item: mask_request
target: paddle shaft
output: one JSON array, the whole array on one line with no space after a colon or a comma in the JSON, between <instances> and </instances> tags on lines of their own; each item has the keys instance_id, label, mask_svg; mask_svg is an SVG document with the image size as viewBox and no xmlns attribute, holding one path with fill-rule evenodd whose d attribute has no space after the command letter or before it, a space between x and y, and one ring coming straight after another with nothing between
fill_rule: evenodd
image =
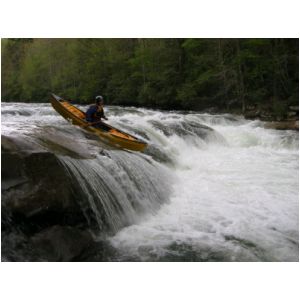
<instances>
[{"instance_id":1,"label":"paddle shaft","mask_svg":"<svg viewBox=\"0 0 300 300\"><path fill-rule=\"evenodd\" d=\"M102 123L101 119L100 121L93 122L88 124L82 127L85 127L83 128L91 126L101 123Z\"/></svg>"}]
</instances>

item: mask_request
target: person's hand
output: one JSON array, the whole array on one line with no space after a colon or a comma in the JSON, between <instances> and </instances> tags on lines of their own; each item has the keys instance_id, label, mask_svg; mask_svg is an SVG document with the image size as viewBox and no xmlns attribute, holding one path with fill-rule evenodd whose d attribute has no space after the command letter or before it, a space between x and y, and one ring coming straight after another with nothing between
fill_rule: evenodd
<instances>
[{"instance_id":1,"label":"person's hand","mask_svg":"<svg viewBox=\"0 0 300 300\"><path fill-rule=\"evenodd\" d=\"M83 128L85 128L91 126L92 126L93 123L89 122L87 123L89 124L84 125Z\"/></svg>"}]
</instances>

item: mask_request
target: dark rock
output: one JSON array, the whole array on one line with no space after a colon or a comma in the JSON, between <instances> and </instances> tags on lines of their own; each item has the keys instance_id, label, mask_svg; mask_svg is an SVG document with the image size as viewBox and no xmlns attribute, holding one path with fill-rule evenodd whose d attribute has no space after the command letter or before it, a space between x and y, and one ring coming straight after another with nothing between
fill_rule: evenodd
<instances>
[{"instance_id":1,"label":"dark rock","mask_svg":"<svg viewBox=\"0 0 300 300\"><path fill-rule=\"evenodd\" d=\"M2 164L1 168L2 178L2 205L6 206L13 212L27 216L31 216L45 211L54 210L58 211L63 210L74 210L78 209L78 205L74 200L70 183L67 179L64 169L55 155L46 152L36 153L29 153L25 156L24 153L8 153L2 152Z\"/></svg>"},{"instance_id":2,"label":"dark rock","mask_svg":"<svg viewBox=\"0 0 300 300\"><path fill-rule=\"evenodd\" d=\"M1 192L2 196L1 209L2 259L9 261L67 261L84 259L88 261L90 256L88 254L94 249L91 254L94 260L100 259L104 260L98 252L102 249L99 244L94 242L91 235L85 228L94 229L93 224L85 217L87 212L82 209L82 199L68 172L57 156L53 152L48 152L30 140L21 137L13 138L3 136L2 140L1 165L2 183Z\"/></svg>"},{"instance_id":3,"label":"dark rock","mask_svg":"<svg viewBox=\"0 0 300 300\"><path fill-rule=\"evenodd\" d=\"M2 199L1 203L2 211L10 215L12 226L16 226L20 223L24 224L26 231L32 233L54 224L73 225L83 225L87 224L78 200L78 195L75 191L73 184L60 160L53 153L44 151L37 147L21 139L15 139L2 137L2 151L1 155L2 161L1 170L2 180L1 193Z\"/></svg>"},{"instance_id":4,"label":"dark rock","mask_svg":"<svg viewBox=\"0 0 300 300\"><path fill-rule=\"evenodd\" d=\"M76 257L73 261L90 262L112 261L117 261L119 256L118 252L108 241L104 240L99 240L101 241L95 241L91 244L89 246L85 251L83 251L81 255Z\"/></svg>"},{"instance_id":5,"label":"dark rock","mask_svg":"<svg viewBox=\"0 0 300 300\"><path fill-rule=\"evenodd\" d=\"M173 164L173 161L171 156L166 153L160 148L157 145L153 144L149 144L145 151L145 154L147 154L153 158L155 160L159 162L164 163L171 165Z\"/></svg>"},{"instance_id":6,"label":"dark rock","mask_svg":"<svg viewBox=\"0 0 300 300\"><path fill-rule=\"evenodd\" d=\"M38 144L31 138L27 136L17 137L10 137L2 135L1 138L1 148L2 152L8 152L12 153L19 152L17 153L37 152L45 152L44 148L42 147Z\"/></svg>"},{"instance_id":7,"label":"dark rock","mask_svg":"<svg viewBox=\"0 0 300 300\"><path fill-rule=\"evenodd\" d=\"M71 261L80 255L93 243L93 239L91 235L88 231L84 231L73 227L65 226L54 226L44 230L33 236L30 240L36 256L40 259L48 261Z\"/></svg>"},{"instance_id":8,"label":"dark rock","mask_svg":"<svg viewBox=\"0 0 300 300\"><path fill-rule=\"evenodd\" d=\"M10 261L28 261L32 260L32 251L28 246L28 239L26 235L22 232L14 228L12 231L3 233L3 228L2 227L1 242L1 260Z\"/></svg>"}]
</instances>

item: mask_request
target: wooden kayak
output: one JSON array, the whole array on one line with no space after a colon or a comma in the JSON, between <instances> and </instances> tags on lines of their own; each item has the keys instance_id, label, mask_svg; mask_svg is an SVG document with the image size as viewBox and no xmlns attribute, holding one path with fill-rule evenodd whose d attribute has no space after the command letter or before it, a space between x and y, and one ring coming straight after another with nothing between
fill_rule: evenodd
<instances>
[{"instance_id":1,"label":"wooden kayak","mask_svg":"<svg viewBox=\"0 0 300 300\"><path fill-rule=\"evenodd\" d=\"M103 122L101 122L101 128L95 127L98 125L90 125L85 119L85 113L65 100L54 94L51 94L51 103L53 107L60 115L73 124L81 127L88 131L93 133L97 135L104 143L118 147L135 151L143 151L147 147L147 143L144 142L136 137L122 131Z\"/></svg>"}]
</instances>

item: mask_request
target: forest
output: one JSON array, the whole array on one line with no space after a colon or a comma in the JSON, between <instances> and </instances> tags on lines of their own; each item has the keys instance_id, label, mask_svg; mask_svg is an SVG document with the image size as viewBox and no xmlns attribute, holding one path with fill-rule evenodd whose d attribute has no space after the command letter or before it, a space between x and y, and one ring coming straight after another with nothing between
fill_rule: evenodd
<instances>
[{"instance_id":1,"label":"forest","mask_svg":"<svg viewBox=\"0 0 300 300\"><path fill-rule=\"evenodd\" d=\"M105 103L111 105L139 106L162 109L187 110L202 110L213 108L219 111L235 111L243 113L250 107L263 107L278 115L284 114L288 106L298 105L299 91L299 39L272 38L260 39L253 38L249 39L158 38L95 39L47 39L11 38L2 40L1 52L2 58L2 101L25 102L47 102L51 92L72 100L76 103L91 103L97 94L104 95Z\"/></svg>"}]
</instances>

